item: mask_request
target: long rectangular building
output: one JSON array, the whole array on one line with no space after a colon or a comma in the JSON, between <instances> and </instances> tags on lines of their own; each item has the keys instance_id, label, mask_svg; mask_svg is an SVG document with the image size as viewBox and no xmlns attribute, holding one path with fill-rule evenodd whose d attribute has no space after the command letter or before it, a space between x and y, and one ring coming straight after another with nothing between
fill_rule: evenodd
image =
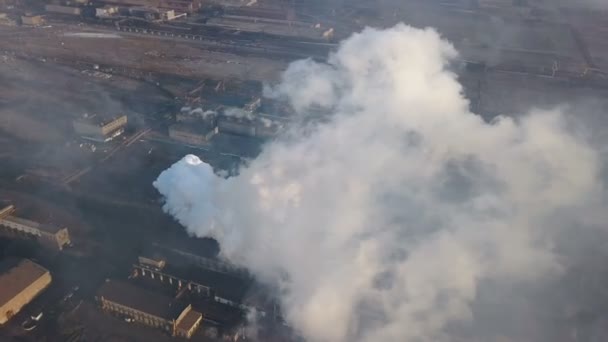
<instances>
[{"instance_id":1,"label":"long rectangular building","mask_svg":"<svg viewBox=\"0 0 608 342\"><path fill-rule=\"evenodd\" d=\"M53 250L61 250L71 243L69 233L67 228L49 224L44 224L18 217L11 215L15 210L14 206L10 205L0 210L0 234L10 237L23 238L32 238L38 241L40 244Z\"/></svg>"},{"instance_id":2,"label":"long rectangular building","mask_svg":"<svg viewBox=\"0 0 608 342\"><path fill-rule=\"evenodd\" d=\"M125 317L131 318L136 322L162 330L172 335L186 338L190 338L202 321L202 314L192 309L191 305L187 305L172 298L143 289L124 281L111 280L104 283L98 291L97 295L97 299L100 305L103 310Z\"/></svg>"},{"instance_id":3,"label":"long rectangular building","mask_svg":"<svg viewBox=\"0 0 608 342\"><path fill-rule=\"evenodd\" d=\"M52 280L50 272L41 266L27 259L22 259L11 258L0 261L0 325L5 323L44 290L49 286Z\"/></svg>"}]
</instances>

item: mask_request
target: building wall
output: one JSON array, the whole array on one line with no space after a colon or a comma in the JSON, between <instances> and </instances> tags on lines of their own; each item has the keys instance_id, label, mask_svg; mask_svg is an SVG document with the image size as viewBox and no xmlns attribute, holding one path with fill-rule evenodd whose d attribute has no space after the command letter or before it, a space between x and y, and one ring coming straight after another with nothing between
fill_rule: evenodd
<instances>
[{"instance_id":1,"label":"building wall","mask_svg":"<svg viewBox=\"0 0 608 342\"><path fill-rule=\"evenodd\" d=\"M63 228L54 233L44 231L19 223L7 220L0 219L0 234L13 238L22 238L26 239L31 238L37 239L40 244L48 248L55 250L62 250L64 246L70 243L70 236L67 228Z\"/></svg>"},{"instance_id":2,"label":"building wall","mask_svg":"<svg viewBox=\"0 0 608 342\"><path fill-rule=\"evenodd\" d=\"M116 130L125 126L126 126L127 122L127 116L123 115L108 123L102 127L102 133L104 136L108 135Z\"/></svg>"},{"instance_id":3,"label":"building wall","mask_svg":"<svg viewBox=\"0 0 608 342\"><path fill-rule=\"evenodd\" d=\"M52 278L49 272L46 273L20 292L20 293L0 308L0 324L4 324L13 316L19 312L22 308L24 306L30 302L39 294L50 285Z\"/></svg>"},{"instance_id":4,"label":"building wall","mask_svg":"<svg viewBox=\"0 0 608 342\"><path fill-rule=\"evenodd\" d=\"M135 321L141 324L160 329L173 334L174 323L159 317L142 312L120 304L109 301L102 297L100 300L102 309L106 311L114 313L122 316L131 318Z\"/></svg>"},{"instance_id":5,"label":"building wall","mask_svg":"<svg viewBox=\"0 0 608 342\"><path fill-rule=\"evenodd\" d=\"M157 280L163 283L168 283L173 286L177 289L181 289L185 286L194 294L205 297L211 296L211 288L207 286L191 281L186 280L160 271L151 269L147 267L142 266L134 265L134 270L138 276L147 277Z\"/></svg>"},{"instance_id":6,"label":"building wall","mask_svg":"<svg viewBox=\"0 0 608 342\"><path fill-rule=\"evenodd\" d=\"M79 135L88 137L99 138L103 138L109 135L113 132L127 125L127 117L123 115L110 122L106 123L104 126L96 125L92 123L81 121L74 121L73 124L74 129Z\"/></svg>"},{"instance_id":7,"label":"building wall","mask_svg":"<svg viewBox=\"0 0 608 342\"><path fill-rule=\"evenodd\" d=\"M29 233L19 230L14 229L0 224L0 236L1 236L12 239L29 239L35 241L36 241L38 237Z\"/></svg>"},{"instance_id":8,"label":"building wall","mask_svg":"<svg viewBox=\"0 0 608 342\"><path fill-rule=\"evenodd\" d=\"M0 225L25 234L32 235L37 237L41 235L41 233L39 229L30 226L4 219L0 219Z\"/></svg>"}]
</instances>

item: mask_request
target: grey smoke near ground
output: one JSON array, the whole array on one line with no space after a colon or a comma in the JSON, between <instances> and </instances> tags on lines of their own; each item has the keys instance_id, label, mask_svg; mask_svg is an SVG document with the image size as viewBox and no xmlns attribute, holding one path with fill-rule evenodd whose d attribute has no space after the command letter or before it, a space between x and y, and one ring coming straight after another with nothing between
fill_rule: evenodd
<instances>
[{"instance_id":1,"label":"grey smoke near ground","mask_svg":"<svg viewBox=\"0 0 608 342\"><path fill-rule=\"evenodd\" d=\"M422 30L400 25L388 30L367 29L343 42L326 64L305 60L292 63L270 95L287 98L299 115L306 116L309 110L328 113L327 119L313 127L293 127L288 137L268 144L260 155L235 177L224 179L213 174L212 168L191 154L162 173L154 185L165 198L164 210L174 216L192 235L213 237L220 243L222 257L248 268L262 280L282 288L279 295L286 320L309 341L545 341L578 335L578 331L565 330L563 322L581 310L569 306L568 291L556 286L570 267L570 255L581 254L576 237L604 220L599 153L565 119L560 110L532 112L515 120L503 116L489 124L470 111L459 82L449 68L458 53L432 29Z\"/></svg>"}]
</instances>

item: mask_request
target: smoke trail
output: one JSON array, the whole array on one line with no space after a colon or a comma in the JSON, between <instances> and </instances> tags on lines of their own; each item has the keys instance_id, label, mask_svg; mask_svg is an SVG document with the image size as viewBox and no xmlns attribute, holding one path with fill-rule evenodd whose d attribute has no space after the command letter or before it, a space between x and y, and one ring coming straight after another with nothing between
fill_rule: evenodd
<instances>
[{"instance_id":1,"label":"smoke trail","mask_svg":"<svg viewBox=\"0 0 608 342\"><path fill-rule=\"evenodd\" d=\"M458 53L432 29L421 30L400 25L388 30L367 29L343 42L325 65L308 60L292 63L271 95L286 97L298 113L326 111L328 119L313 128L294 127L294 137L268 144L259 157L235 177L223 179L214 175L210 167L191 155L164 171L154 184L166 201L163 208L195 235L217 238L225 257L248 268L263 280L280 286L282 307L288 321L310 341L459 341L493 341L508 335L518 341L544 339L545 319L527 299L539 283L556 279L565 266L553 247L558 233L574 229L587 212L598 212L598 155L585 141L567 131L560 112L535 112L516 121L503 117L489 124L470 112L460 85L448 66ZM530 324L514 321L525 318Z\"/></svg>"}]
</instances>

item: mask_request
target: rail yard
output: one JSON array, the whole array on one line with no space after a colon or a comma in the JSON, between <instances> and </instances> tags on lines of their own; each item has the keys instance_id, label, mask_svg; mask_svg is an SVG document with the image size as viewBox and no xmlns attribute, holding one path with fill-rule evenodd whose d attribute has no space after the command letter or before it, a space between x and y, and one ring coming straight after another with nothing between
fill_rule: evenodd
<instances>
[{"instance_id":1,"label":"rail yard","mask_svg":"<svg viewBox=\"0 0 608 342\"><path fill-rule=\"evenodd\" d=\"M0 239L0 259L21 257L20 263L50 278L27 295L27 305L19 306L0 329L0 336L21 341L168 341L176 339L211 341L247 339L247 313L253 311L261 315L261 341L285 341L294 333L284 322L278 302L247 271L218 258L218 244L212 239L191 238L171 217L163 213L159 195L152 185L158 174L186 154L195 154L219 172L234 175L294 120L290 107L279 99L264 98L265 86L277 81L291 62L303 59L327 62L342 40L367 26L388 27L400 22L417 27L434 27L460 51L454 70L473 111L488 120L500 114L520 113L532 107L549 108L563 104L564 97L574 104L593 102L594 108L608 109L608 11L581 9L567 1L426 1L422 0L384 1L382 6L373 1L233 0L118 0L86 1L0 0L0 204L0 208L15 208L24 227L37 223L68 228L69 238L56 252L40 246L40 237L28 237L13 230ZM11 259L10 267L18 271L16 259Z\"/></svg>"}]
</instances>

